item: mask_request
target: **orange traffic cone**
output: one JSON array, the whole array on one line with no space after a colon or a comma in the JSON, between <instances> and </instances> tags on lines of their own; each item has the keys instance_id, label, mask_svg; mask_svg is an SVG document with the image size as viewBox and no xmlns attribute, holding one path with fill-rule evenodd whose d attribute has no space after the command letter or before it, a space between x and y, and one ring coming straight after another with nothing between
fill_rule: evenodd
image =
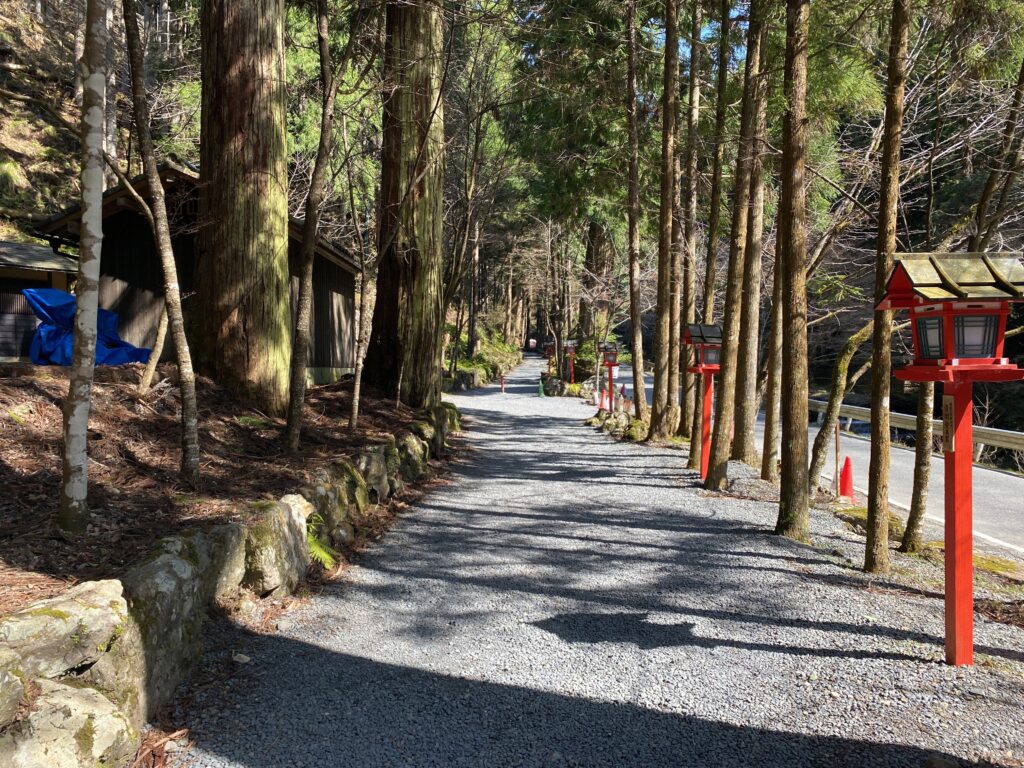
<instances>
[{"instance_id":1,"label":"orange traffic cone","mask_svg":"<svg viewBox=\"0 0 1024 768\"><path fill-rule=\"evenodd\" d=\"M851 459L848 455L845 459L840 475L840 496L854 501L853 472Z\"/></svg>"}]
</instances>

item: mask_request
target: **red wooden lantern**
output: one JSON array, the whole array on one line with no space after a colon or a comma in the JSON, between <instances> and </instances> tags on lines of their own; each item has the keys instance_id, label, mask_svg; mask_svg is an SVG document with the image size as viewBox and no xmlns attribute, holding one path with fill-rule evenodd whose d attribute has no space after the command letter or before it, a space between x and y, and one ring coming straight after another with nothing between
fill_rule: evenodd
<instances>
[{"instance_id":1,"label":"red wooden lantern","mask_svg":"<svg viewBox=\"0 0 1024 768\"><path fill-rule=\"evenodd\" d=\"M608 398L608 409L610 412L615 410L614 405L614 369L618 365L617 360L618 350L616 342L603 342L598 345L599 350L603 355L603 365L607 368L608 382L607 396Z\"/></svg>"},{"instance_id":2,"label":"red wooden lantern","mask_svg":"<svg viewBox=\"0 0 1024 768\"><path fill-rule=\"evenodd\" d=\"M1003 356L1009 302L1024 301L1024 264L1019 253L963 254L930 254L898 254L884 296L877 309L887 310L904 309L909 310L914 348L914 363L894 373L898 379L919 382L938 382L942 384L943 444L945 467L945 578L946 660L953 665L973 664L972 382L1001 382L1024 379L1024 371Z\"/></svg>"},{"instance_id":3,"label":"red wooden lantern","mask_svg":"<svg viewBox=\"0 0 1024 768\"><path fill-rule=\"evenodd\" d=\"M689 324L684 333L684 344L694 347L695 360L693 365L687 368L689 372L701 375L704 389L701 440L701 477L705 479L709 468L713 387L714 375L720 371L722 332L721 325Z\"/></svg>"}]
</instances>

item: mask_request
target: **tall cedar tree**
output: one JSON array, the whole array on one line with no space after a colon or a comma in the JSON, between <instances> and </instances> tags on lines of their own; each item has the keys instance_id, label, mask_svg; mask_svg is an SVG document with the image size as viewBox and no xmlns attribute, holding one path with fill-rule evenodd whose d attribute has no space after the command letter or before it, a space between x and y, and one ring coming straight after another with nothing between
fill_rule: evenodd
<instances>
[{"instance_id":1,"label":"tall cedar tree","mask_svg":"<svg viewBox=\"0 0 1024 768\"><path fill-rule=\"evenodd\" d=\"M133 111L140 157L152 200L149 206L154 235L163 273L165 310L160 321L165 330L169 327L174 345L181 397L181 454L180 474L187 483L196 487L199 481L200 453L197 422L198 418L195 378L185 328L176 264L172 244L164 194L151 133L149 105L145 90L144 56L136 9L135 0L123 0L123 12L130 69ZM154 347L153 355L159 354Z\"/></svg>"},{"instance_id":2,"label":"tall cedar tree","mask_svg":"<svg viewBox=\"0 0 1024 768\"><path fill-rule=\"evenodd\" d=\"M783 322L782 315L782 270L783 266L781 233L777 222L774 256L772 294L767 339L767 377L764 396L764 409L765 415L762 451L761 479L774 483L779 482L779 448L780 418L779 406L781 397L782 371Z\"/></svg>"},{"instance_id":3,"label":"tall cedar tree","mask_svg":"<svg viewBox=\"0 0 1024 768\"><path fill-rule=\"evenodd\" d=\"M654 362L654 391L649 435L651 439L663 439L673 435L676 425L670 421L672 413L670 404L677 396L669 392L670 374L670 353L675 354L676 350L670 350L671 288L672 235L675 170L675 123L677 115L678 85L678 44L677 11L675 0L665 0L665 53L662 104L662 142L657 289Z\"/></svg>"},{"instance_id":4,"label":"tall cedar tree","mask_svg":"<svg viewBox=\"0 0 1024 768\"><path fill-rule=\"evenodd\" d=\"M682 308L683 322L688 325L696 321L696 267L698 183L697 164L697 147L701 92L700 87L702 8L700 0L693 0L692 5L690 40L690 65L688 83L686 148L683 170L684 187L683 192L683 265ZM694 375L688 372L691 356L691 349L688 345L680 344L680 366L683 378L683 388L682 409L678 432L682 437L690 437L694 419L693 403L698 394Z\"/></svg>"},{"instance_id":5,"label":"tall cedar tree","mask_svg":"<svg viewBox=\"0 0 1024 768\"><path fill-rule=\"evenodd\" d=\"M782 391L781 416L782 434L780 503L776 532L803 541L808 537L809 512L807 432L808 424L807 298L806 285L807 254L806 239L805 159L807 142L807 119L806 115L809 0L787 0L787 22L784 89L788 107L784 118L780 208L778 216L783 264L782 302L783 318Z\"/></svg>"},{"instance_id":6,"label":"tall cedar tree","mask_svg":"<svg viewBox=\"0 0 1024 768\"><path fill-rule=\"evenodd\" d=\"M909 0L894 0L892 13L882 149L877 248L875 266L875 302L881 301L893 263L896 246L897 209L899 198L899 162L901 146L909 29ZM874 573L887 571L889 566L889 543L888 534L889 512L890 432L890 396L892 311L876 311L873 333L871 400L872 408L867 535L864 570Z\"/></svg>"},{"instance_id":7,"label":"tall cedar tree","mask_svg":"<svg viewBox=\"0 0 1024 768\"><path fill-rule=\"evenodd\" d=\"M768 87L767 68L762 66L762 70L755 82L754 101L754 124L751 143L749 207L742 290L742 306L738 344L737 363L735 434L731 456L753 466L758 460L755 431L758 410L757 381L760 341L762 250L765 199L764 166ZM768 19L762 21L760 32L761 41L760 46L763 57L768 33Z\"/></svg>"},{"instance_id":8,"label":"tall cedar tree","mask_svg":"<svg viewBox=\"0 0 1024 768\"><path fill-rule=\"evenodd\" d=\"M379 270L372 331L365 363L365 380L414 407L434 406L440 395L442 300L444 137L442 86L444 49L441 4L435 0L396 0L386 5L384 68L384 99L380 221L378 227Z\"/></svg>"},{"instance_id":9,"label":"tall cedar tree","mask_svg":"<svg viewBox=\"0 0 1024 768\"><path fill-rule=\"evenodd\" d=\"M759 81L764 4L763 0L755 0L751 3L747 40L747 51L742 102L741 121L734 179L735 186L725 302L722 332L721 367L709 466L705 487L720 490L725 487L734 423L739 335L743 300L743 282L749 211L750 175L757 108L757 93Z\"/></svg>"},{"instance_id":10,"label":"tall cedar tree","mask_svg":"<svg viewBox=\"0 0 1024 768\"><path fill-rule=\"evenodd\" d=\"M81 175L81 221L79 263L76 285L77 306L74 320L73 353L69 376L69 388L63 404L63 460L57 524L66 536L86 532L89 516L87 503L88 483L88 460L87 437L96 349L100 264L103 235L102 202L104 187L104 137L106 90L106 51L108 34L105 0L87 0L84 54L79 63L82 86L81 133L82 166Z\"/></svg>"},{"instance_id":11,"label":"tall cedar tree","mask_svg":"<svg viewBox=\"0 0 1024 768\"><path fill-rule=\"evenodd\" d=\"M285 415L288 398L288 370L291 341L289 289L286 103L283 29L285 12L283 0L205 0L201 5L202 65L201 178L199 253L196 269L196 359L198 366L248 403L268 414Z\"/></svg>"},{"instance_id":12,"label":"tall cedar tree","mask_svg":"<svg viewBox=\"0 0 1024 768\"><path fill-rule=\"evenodd\" d=\"M724 161L725 135L728 100L727 92L730 51L729 36L731 5L730 0L722 0L720 5L715 118L711 182L707 234L707 245L702 313L702 323L711 324L714 320L714 301L716 282L716 268L720 219L722 174ZM695 390L689 466L694 469L701 467L701 430L703 407L703 386L697 386Z\"/></svg>"},{"instance_id":13,"label":"tall cedar tree","mask_svg":"<svg viewBox=\"0 0 1024 768\"><path fill-rule=\"evenodd\" d=\"M639 194L639 145L637 121L636 22L636 12L637 0L626 0L627 50L627 84L626 107L629 148L628 193L628 248L631 332L631 347L635 414L637 418L645 420L649 417L644 376L644 360L642 330L640 243L639 221L640 217Z\"/></svg>"}]
</instances>

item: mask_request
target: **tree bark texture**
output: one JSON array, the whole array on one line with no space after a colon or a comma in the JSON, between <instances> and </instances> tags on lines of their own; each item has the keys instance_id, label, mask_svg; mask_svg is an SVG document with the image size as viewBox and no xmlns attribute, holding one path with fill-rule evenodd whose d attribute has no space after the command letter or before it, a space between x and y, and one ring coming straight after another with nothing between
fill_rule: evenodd
<instances>
[{"instance_id":1,"label":"tree bark texture","mask_svg":"<svg viewBox=\"0 0 1024 768\"><path fill-rule=\"evenodd\" d=\"M777 225L776 231L775 260L773 271L772 303L769 316L770 327L768 333L767 373L764 400L765 423L762 450L761 479L774 483L779 482L779 450L782 348L783 343L782 290L782 270L783 266L781 242Z\"/></svg>"},{"instance_id":2,"label":"tree bark texture","mask_svg":"<svg viewBox=\"0 0 1024 768\"><path fill-rule=\"evenodd\" d=\"M268 415L284 415L287 409L289 360L291 344L288 245L286 103L283 30L284 0L204 0L201 6L203 77L199 254L196 271L197 362L227 389Z\"/></svg>"},{"instance_id":3,"label":"tree bark texture","mask_svg":"<svg viewBox=\"0 0 1024 768\"><path fill-rule=\"evenodd\" d=\"M899 170L905 88L906 84L909 23L909 0L894 0L891 26L882 150L878 232L875 268L875 303L882 299L894 259L900 183ZM889 567L889 483L891 440L890 431L890 396L892 311L876 311L873 341L871 404L872 409L867 532L864 570L874 573L885 572Z\"/></svg>"},{"instance_id":4,"label":"tree bark texture","mask_svg":"<svg viewBox=\"0 0 1024 768\"><path fill-rule=\"evenodd\" d=\"M286 451L292 455L298 452L300 441L311 339L310 335L313 289L313 273L321 210L327 191L327 173L333 147L333 130L335 106L336 77L333 71L331 59L327 0L316 0L316 15L318 54L320 69L321 103L320 135L304 208L303 237L300 252L300 279L289 371L289 397L284 441Z\"/></svg>"},{"instance_id":5,"label":"tree bark texture","mask_svg":"<svg viewBox=\"0 0 1024 768\"><path fill-rule=\"evenodd\" d=\"M727 480L728 463L731 453L734 424L739 338L742 309L749 208L750 180L756 113L757 91L760 78L760 65L763 19L763 0L755 0L751 4L748 32L740 131L734 179L735 185L724 313L722 327L721 369L719 375L719 388L716 400L710 460L705 488L723 490Z\"/></svg>"},{"instance_id":6,"label":"tree bark texture","mask_svg":"<svg viewBox=\"0 0 1024 768\"><path fill-rule=\"evenodd\" d=\"M670 354L677 354L677 350L670 350L671 289L672 261L672 236L675 170L675 125L677 113L678 85L678 37L676 0L665 0L665 53L662 102L662 139L657 292L654 362L654 388L649 439L665 439L673 434L675 425L670 422L669 397Z\"/></svg>"},{"instance_id":7,"label":"tree bark texture","mask_svg":"<svg viewBox=\"0 0 1024 768\"><path fill-rule=\"evenodd\" d=\"M86 27L84 53L79 65L82 86L81 141L82 154L81 187L81 224L72 363L69 372L69 389L63 404L63 460L59 499L58 524L62 532L69 536L85 533L88 522L88 456L87 437L96 348L100 265L103 235L102 198L104 190L104 152L106 84L107 10L105 0L88 0L86 10Z\"/></svg>"},{"instance_id":8,"label":"tree bark texture","mask_svg":"<svg viewBox=\"0 0 1024 768\"><path fill-rule=\"evenodd\" d=\"M135 0L123 0L123 10L130 67L133 110L140 157L151 196L150 206L155 240L163 274L166 327L170 330L175 352L181 400L181 449L180 474L183 480L193 486L199 484L200 451L198 433L198 408L192 359L186 335L181 296L164 194L150 128L150 115L144 79L144 55L139 29ZM155 349L151 354L159 356L160 352Z\"/></svg>"},{"instance_id":9,"label":"tree bark texture","mask_svg":"<svg viewBox=\"0 0 1024 768\"><path fill-rule=\"evenodd\" d=\"M632 360L634 407L636 417L645 421L649 419L644 372L644 355L642 335L641 280L639 220L640 216L639 195L639 145L637 121L636 26L636 10L637 0L626 0L627 40L627 82L626 107L629 150L628 191L628 247L631 337L630 342Z\"/></svg>"},{"instance_id":10,"label":"tree bark texture","mask_svg":"<svg viewBox=\"0 0 1024 768\"><path fill-rule=\"evenodd\" d=\"M702 23L702 4L695 1L692 5L690 37L690 66L688 82L687 123L686 146L683 173L685 184L682 191L683 217L683 260L682 311L684 325L696 322L696 269L698 181L697 168L697 147L700 111L700 73L702 45L701 39ZM691 349L688 345L680 344L680 363L683 391L678 435L690 438L694 423L694 405L700 389L696 384L696 376L688 371L692 358ZM698 468L700 456L694 457L694 447L692 443L688 463L689 468Z\"/></svg>"},{"instance_id":11,"label":"tree bark texture","mask_svg":"<svg viewBox=\"0 0 1024 768\"><path fill-rule=\"evenodd\" d=\"M781 421L782 431L780 503L776 532L800 540L808 538L809 513L807 432L808 424L807 298L806 287L807 250L806 246L805 161L807 138L807 120L806 113L809 0L787 0L787 23L785 69L785 93L788 106L784 119L779 224L779 235L782 239L783 276L782 291L783 336Z\"/></svg>"},{"instance_id":12,"label":"tree bark texture","mask_svg":"<svg viewBox=\"0 0 1024 768\"><path fill-rule=\"evenodd\" d=\"M365 365L366 380L414 407L432 406L440 397L442 294L444 132L441 93L443 70L443 38L441 5L433 0L387 2L384 63L385 81L380 222L378 232L380 262L373 325Z\"/></svg>"},{"instance_id":13,"label":"tree bark texture","mask_svg":"<svg viewBox=\"0 0 1024 768\"><path fill-rule=\"evenodd\" d=\"M920 384L915 437L915 463L911 506L899 551L906 553L917 553L922 547L921 527L926 512L933 446L933 422L935 386L934 382L924 382Z\"/></svg>"},{"instance_id":14,"label":"tree bark texture","mask_svg":"<svg viewBox=\"0 0 1024 768\"><path fill-rule=\"evenodd\" d=\"M728 105L729 35L731 4L730 0L722 0L720 7L720 28L717 70L715 124L713 146L712 171L708 219L706 263L702 314L704 324L714 323L714 301L716 277L716 267L720 218L727 110ZM695 419L699 420L699 413L695 406Z\"/></svg>"},{"instance_id":15,"label":"tree bark texture","mask_svg":"<svg viewBox=\"0 0 1024 768\"><path fill-rule=\"evenodd\" d=\"M751 145L749 209L741 296L742 302L737 358L737 369L735 431L731 457L756 467L758 459L755 430L759 405L757 385L761 330L760 326L761 308L762 246L765 200L764 167L768 82L765 74L760 73L754 85L754 126ZM762 52L767 38L768 24L762 20L760 31Z\"/></svg>"}]
</instances>

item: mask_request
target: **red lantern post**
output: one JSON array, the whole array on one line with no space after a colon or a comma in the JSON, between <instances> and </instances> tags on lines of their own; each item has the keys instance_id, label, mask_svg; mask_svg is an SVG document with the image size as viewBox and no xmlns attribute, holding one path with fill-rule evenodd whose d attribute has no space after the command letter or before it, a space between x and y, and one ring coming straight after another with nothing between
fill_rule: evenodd
<instances>
[{"instance_id":1,"label":"red lantern post","mask_svg":"<svg viewBox=\"0 0 1024 768\"><path fill-rule=\"evenodd\" d=\"M564 347L567 356L569 368L569 384L575 384L574 363L576 354L577 340L566 340Z\"/></svg>"},{"instance_id":2,"label":"red lantern post","mask_svg":"<svg viewBox=\"0 0 1024 768\"><path fill-rule=\"evenodd\" d=\"M972 382L1002 382L1024 379L1024 371L1003 356L1006 323L1011 301L1024 301L1024 265L1019 254L899 254L884 297L876 309L908 309L910 316L915 354L913 364L895 372L897 379L918 382L942 383L943 447L945 467L945 595L946 661L953 666L973 664L972 401Z\"/></svg>"},{"instance_id":3,"label":"red lantern post","mask_svg":"<svg viewBox=\"0 0 1024 768\"><path fill-rule=\"evenodd\" d=\"M607 410L612 413L615 409L614 404L615 395L614 390L614 369L617 364L617 345L613 342L604 342L599 345L599 349L603 355L603 365L607 368L608 384L607 390L608 406Z\"/></svg>"},{"instance_id":4,"label":"red lantern post","mask_svg":"<svg viewBox=\"0 0 1024 768\"><path fill-rule=\"evenodd\" d=\"M703 387L703 406L701 432L701 479L706 478L709 465L710 453L712 406L714 375L720 371L720 354L722 339L721 325L692 324L687 326L684 336L684 343L694 347L695 357L694 365L688 368L689 372L701 375Z\"/></svg>"}]
</instances>

